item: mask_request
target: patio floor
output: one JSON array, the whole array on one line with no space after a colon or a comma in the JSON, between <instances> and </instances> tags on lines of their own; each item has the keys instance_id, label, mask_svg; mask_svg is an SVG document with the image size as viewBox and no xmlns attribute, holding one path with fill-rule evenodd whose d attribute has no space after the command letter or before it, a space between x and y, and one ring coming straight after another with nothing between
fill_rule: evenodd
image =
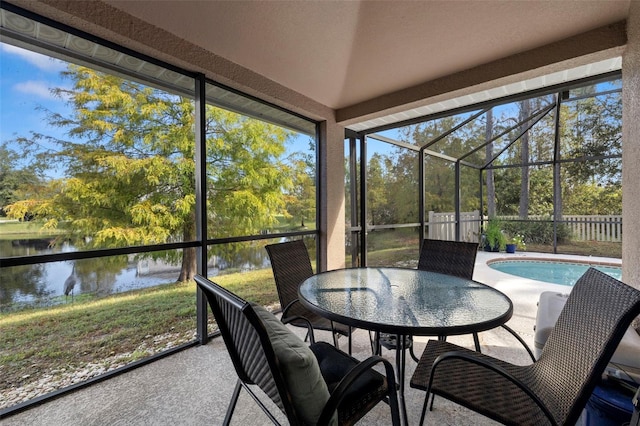
<instances>
[{"instance_id":1,"label":"patio floor","mask_svg":"<svg viewBox=\"0 0 640 426\"><path fill-rule=\"evenodd\" d=\"M221 424L236 381L236 376L221 339L214 339L207 345L189 349L81 390L77 391L4 419L1 424L7 426L22 425L170 425ZM507 294L514 302L514 315L508 324L533 348L533 334L538 296L541 291L568 292L568 287L542 283L498 272L486 266L487 259L512 255L478 252L474 279L492 285ZM499 329L480 333L483 352L513 362L523 364L530 362L527 354L512 336ZM495 423L439 397L433 411L428 413L426 423L439 426L467 424L490 425ZM269 420L243 390L231 424L256 426L270 424ZM425 394L407 386L406 394L409 424L417 424ZM360 422L364 425L389 425L390 421L388 406L381 404ZM363 359L368 355L369 348L368 335L365 331L357 330L354 341L354 356ZM473 344L471 336L460 336L447 340L469 347ZM407 385L416 364L409 359L407 363ZM416 339L417 353L421 352L427 339ZM534 253L515 254L519 257L542 257ZM319 332L317 336L318 340L328 339L330 335ZM393 362L394 354L385 350L383 354ZM346 339L341 339L341 344L346 345Z\"/></svg>"}]
</instances>

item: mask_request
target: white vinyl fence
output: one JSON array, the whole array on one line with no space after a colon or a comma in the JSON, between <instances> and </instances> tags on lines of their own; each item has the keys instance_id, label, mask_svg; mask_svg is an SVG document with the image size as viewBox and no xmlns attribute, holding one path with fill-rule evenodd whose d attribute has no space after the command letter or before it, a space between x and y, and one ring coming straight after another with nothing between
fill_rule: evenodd
<instances>
[{"instance_id":1,"label":"white vinyl fence","mask_svg":"<svg viewBox=\"0 0 640 426\"><path fill-rule=\"evenodd\" d=\"M428 230L428 238L433 239L454 241L456 239L455 234L455 213L437 213L429 211L427 226ZM461 222L460 235L462 241L473 242L478 242L480 233L480 215L478 210L471 212L460 212L460 219Z\"/></svg>"},{"instance_id":2,"label":"white vinyl fence","mask_svg":"<svg viewBox=\"0 0 640 426\"><path fill-rule=\"evenodd\" d=\"M573 241L597 241L622 242L622 216L618 215L564 215L563 220L565 225L569 227ZM428 238L447 240L455 240L455 213L437 213L430 211L428 217ZM465 241L478 241L480 232L480 215L478 211L461 213L461 239ZM528 216L532 220L549 220L548 216ZM517 220L518 216L499 216L500 220Z\"/></svg>"},{"instance_id":3,"label":"white vinyl fence","mask_svg":"<svg viewBox=\"0 0 640 426\"><path fill-rule=\"evenodd\" d=\"M564 216L563 220L568 221L567 225L571 228L572 235L575 240L593 240L597 241L622 242L622 216L618 215L599 215L597 216Z\"/></svg>"}]
</instances>

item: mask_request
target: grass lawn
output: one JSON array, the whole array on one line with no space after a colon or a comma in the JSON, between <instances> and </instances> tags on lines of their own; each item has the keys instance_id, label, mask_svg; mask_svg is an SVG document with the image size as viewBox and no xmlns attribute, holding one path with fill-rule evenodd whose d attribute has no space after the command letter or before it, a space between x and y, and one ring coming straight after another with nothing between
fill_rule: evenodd
<instances>
[{"instance_id":1,"label":"grass lawn","mask_svg":"<svg viewBox=\"0 0 640 426\"><path fill-rule=\"evenodd\" d=\"M30 309L0 315L0 394L13 387L19 387L47 375L66 374L94 363L103 364L105 371L195 339L196 322L195 282L181 284L171 284L109 296L104 298L66 304L43 309ZM248 299L266 306L277 304L278 300L271 268L243 273L224 275L215 278L215 282ZM211 320L210 332L216 327Z\"/></svg>"},{"instance_id":2,"label":"grass lawn","mask_svg":"<svg viewBox=\"0 0 640 426\"><path fill-rule=\"evenodd\" d=\"M33 221L31 222L4 221L0 221L0 239L38 238L43 238L61 234L62 232L58 230L42 230L42 222Z\"/></svg>"}]
</instances>

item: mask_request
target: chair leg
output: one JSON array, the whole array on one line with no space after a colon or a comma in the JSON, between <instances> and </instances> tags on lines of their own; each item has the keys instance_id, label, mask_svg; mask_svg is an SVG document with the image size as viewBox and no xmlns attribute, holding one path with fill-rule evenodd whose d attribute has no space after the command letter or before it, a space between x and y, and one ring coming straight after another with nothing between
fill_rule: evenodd
<instances>
[{"instance_id":1,"label":"chair leg","mask_svg":"<svg viewBox=\"0 0 640 426\"><path fill-rule=\"evenodd\" d=\"M241 388L241 381L238 379L229 405L225 417L223 424L225 426L229 426L234 410L236 406Z\"/></svg>"},{"instance_id":2,"label":"chair leg","mask_svg":"<svg viewBox=\"0 0 640 426\"><path fill-rule=\"evenodd\" d=\"M477 352L481 353L481 351L478 334L474 332L473 337L475 348ZM422 425L422 421L423 422L429 395L428 394L425 400L425 405L423 408L423 416L421 420L420 425ZM429 406L429 411L432 411L435 398L434 394L431 395L431 400ZM446 336L438 336L438 340L445 341L446 341Z\"/></svg>"},{"instance_id":3,"label":"chair leg","mask_svg":"<svg viewBox=\"0 0 640 426\"><path fill-rule=\"evenodd\" d=\"M415 355L414 351L415 339L413 343L413 344L409 349L410 355L416 363L419 362L419 358Z\"/></svg>"},{"instance_id":4,"label":"chair leg","mask_svg":"<svg viewBox=\"0 0 640 426\"><path fill-rule=\"evenodd\" d=\"M427 406L429 402L429 393L426 393L425 398L425 399L422 410L419 425L421 426L425 423L424 422L426 415Z\"/></svg>"},{"instance_id":5,"label":"chair leg","mask_svg":"<svg viewBox=\"0 0 640 426\"><path fill-rule=\"evenodd\" d=\"M371 331L369 331L370 344L372 353L372 356L379 355L377 356L381 355L381 346L379 342L379 332L373 332L373 336Z\"/></svg>"},{"instance_id":6,"label":"chair leg","mask_svg":"<svg viewBox=\"0 0 640 426\"><path fill-rule=\"evenodd\" d=\"M352 337L353 331L352 327L349 327L348 332L348 354L351 355L352 355Z\"/></svg>"},{"instance_id":7,"label":"chair leg","mask_svg":"<svg viewBox=\"0 0 640 426\"><path fill-rule=\"evenodd\" d=\"M405 378L406 356L405 348L406 344L406 336L398 334L396 337L396 341L397 345L395 350L396 352L396 364L398 388L401 416L405 424L407 423L407 411L405 397Z\"/></svg>"},{"instance_id":8,"label":"chair leg","mask_svg":"<svg viewBox=\"0 0 640 426\"><path fill-rule=\"evenodd\" d=\"M338 350L339 348L338 337L338 333L336 332L332 321L331 324L331 329L333 340L334 345Z\"/></svg>"},{"instance_id":9,"label":"chair leg","mask_svg":"<svg viewBox=\"0 0 640 426\"><path fill-rule=\"evenodd\" d=\"M335 331L332 332L333 337L334 345L337 349L341 349L339 347L339 339L342 335ZM348 354L352 356L352 335L351 337L352 330L353 329L349 328L349 333L347 337L348 339Z\"/></svg>"}]
</instances>

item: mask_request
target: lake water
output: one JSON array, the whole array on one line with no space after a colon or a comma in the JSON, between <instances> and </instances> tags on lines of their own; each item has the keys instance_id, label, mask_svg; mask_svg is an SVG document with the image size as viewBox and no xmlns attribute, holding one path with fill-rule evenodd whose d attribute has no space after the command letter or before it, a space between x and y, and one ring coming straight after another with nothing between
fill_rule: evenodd
<instances>
[{"instance_id":1,"label":"lake water","mask_svg":"<svg viewBox=\"0 0 640 426\"><path fill-rule=\"evenodd\" d=\"M11 267L1 269L0 284L0 311L5 311L20 305L46 305L72 302L73 298L81 294L105 295L175 282L179 276L181 261L181 250L154 253L155 257L136 255L127 255ZM217 254L213 253L210 259L208 272L211 277L227 271L242 271L265 268L270 266L266 251L261 244L257 245L244 244L231 250L227 247L220 247ZM23 256L76 251L75 247L67 243L51 247L41 240L0 240L0 257Z\"/></svg>"}]
</instances>

